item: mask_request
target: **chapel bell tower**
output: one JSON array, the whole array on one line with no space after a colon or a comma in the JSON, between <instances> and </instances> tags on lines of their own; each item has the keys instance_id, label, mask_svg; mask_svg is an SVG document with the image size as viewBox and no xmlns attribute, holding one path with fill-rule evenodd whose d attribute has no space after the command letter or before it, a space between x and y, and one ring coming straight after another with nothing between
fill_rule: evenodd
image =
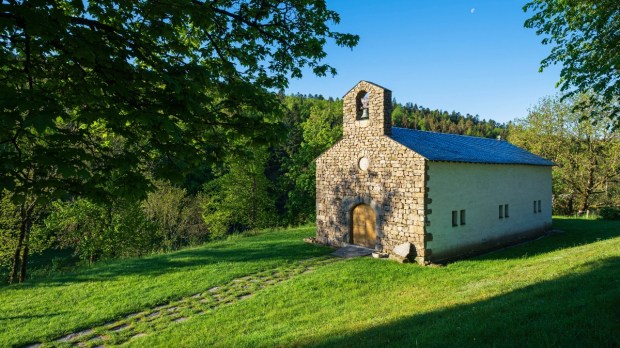
<instances>
[{"instance_id":1,"label":"chapel bell tower","mask_svg":"<svg viewBox=\"0 0 620 348\"><path fill-rule=\"evenodd\" d=\"M391 91L373 83L366 81L360 81L357 85L350 90L343 98L343 132L345 138L358 137L373 137L385 135L391 135L391 126L392 96Z\"/></svg>"}]
</instances>

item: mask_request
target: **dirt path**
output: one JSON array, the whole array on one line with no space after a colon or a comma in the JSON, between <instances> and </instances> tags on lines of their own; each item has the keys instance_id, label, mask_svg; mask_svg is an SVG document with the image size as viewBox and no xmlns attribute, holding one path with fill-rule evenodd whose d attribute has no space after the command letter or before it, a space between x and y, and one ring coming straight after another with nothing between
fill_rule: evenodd
<instances>
[{"instance_id":1,"label":"dirt path","mask_svg":"<svg viewBox=\"0 0 620 348\"><path fill-rule=\"evenodd\" d=\"M52 341L34 344L27 347L69 347L73 346L86 347L103 347L119 345L132 339L145 336L149 334L166 328L171 325L189 320L196 316L207 315L213 310L245 299L265 288L292 278L300 274L307 273L322 265L337 262L343 259L328 257L319 257L298 262L275 269L260 272L233 280L226 284L207 289L202 292L146 310L128 315L121 319L102 325L75 332Z\"/></svg>"}]
</instances>

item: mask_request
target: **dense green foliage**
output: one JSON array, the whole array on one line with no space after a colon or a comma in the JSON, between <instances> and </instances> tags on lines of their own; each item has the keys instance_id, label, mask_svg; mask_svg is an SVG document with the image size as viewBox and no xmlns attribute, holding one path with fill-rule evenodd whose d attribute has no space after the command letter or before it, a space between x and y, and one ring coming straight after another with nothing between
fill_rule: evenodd
<instances>
[{"instance_id":1,"label":"dense green foliage","mask_svg":"<svg viewBox=\"0 0 620 348\"><path fill-rule=\"evenodd\" d=\"M615 286L620 268L620 224L612 221L555 218L554 228L564 231L533 242L440 267L422 267L369 258L345 260L316 267L312 272L298 274L284 282L252 290L253 295L198 315L190 315L188 321L157 326L143 337L131 339L128 343L134 346L234 347L241 346L404 346L497 346L617 346L620 342L617 334L620 288ZM41 279L0 289L0 346L18 346L58 338L66 334L109 322L142 310L194 295L216 287L225 289L235 284L234 279L267 271L276 273L301 260L330 253L330 249L302 243L301 238L314 235L314 228L262 232L249 237L238 237L168 254L104 263L70 274Z\"/></svg>"},{"instance_id":2,"label":"dense green foliage","mask_svg":"<svg viewBox=\"0 0 620 348\"><path fill-rule=\"evenodd\" d=\"M46 217L45 224L50 234L55 236L59 248L71 248L79 258L91 264L98 259L103 258L128 257L146 254L153 250L153 241L154 237L150 230L155 226L148 223L139 205L131 201L117 200L110 204L105 204L93 202L86 199L76 199L78 200L64 202L58 201L53 203L50 215Z\"/></svg>"},{"instance_id":3,"label":"dense green foliage","mask_svg":"<svg viewBox=\"0 0 620 348\"><path fill-rule=\"evenodd\" d=\"M331 31L329 24L339 22L339 15L326 8L324 1L241 1L219 0L214 1L136 2L98 0L94 1L3 1L0 13L0 97L0 107L3 111L0 136L3 165L0 169L0 184L18 195L57 196L66 192L87 195L144 193L150 180L144 173L146 165L157 177L178 178L201 162L214 163L240 135L254 142L266 141L273 137L278 106L276 95L269 90L287 88L288 76L301 77L301 68L310 67L318 76L336 72L332 67L322 62L326 55L323 47L329 38L339 45L353 47L358 40L357 36Z\"/></svg>"},{"instance_id":4,"label":"dense green foliage","mask_svg":"<svg viewBox=\"0 0 620 348\"><path fill-rule=\"evenodd\" d=\"M590 97L585 94L570 98L546 98L530 111L527 117L512 124L509 130L509 141L553 161L557 165L553 169L553 208L555 214L574 214L580 212L585 213L588 209L620 205L620 131L611 131L613 119L595 104L589 103ZM575 104L581 104L581 108L574 108Z\"/></svg>"},{"instance_id":5,"label":"dense green foliage","mask_svg":"<svg viewBox=\"0 0 620 348\"><path fill-rule=\"evenodd\" d=\"M330 99L326 100L319 96L307 96L298 95L284 98L282 103L285 107L284 121L287 131L286 139L274 148L270 160L269 176L273 179L275 185L277 197L277 210L284 219L283 224L292 225L313 221L315 214L315 166L314 159L336 142L342 135L342 101Z\"/></svg>"},{"instance_id":6,"label":"dense green foliage","mask_svg":"<svg viewBox=\"0 0 620 348\"><path fill-rule=\"evenodd\" d=\"M16 249L17 234L19 233L19 211L15 205L10 199L10 195L5 193L4 195L0 197L0 272L7 275L11 268L14 254Z\"/></svg>"},{"instance_id":7,"label":"dense green foliage","mask_svg":"<svg viewBox=\"0 0 620 348\"><path fill-rule=\"evenodd\" d=\"M72 250L78 258L91 264L96 260L119 258L143 255L161 251L172 251L185 246L197 245L213 237L203 220L200 204L201 196L188 195L185 189L174 186L164 181L155 181L156 189L148 194L143 201L134 201L119 199L107 203L95 202L82 198L65 201L57 201L52 204L47 216L43 219L47 236L53 236L57 248Z\"/></svg>"},{"instance_id":8,"label":"dense green foliage","mask_svg":"<svg viewBox=\"0 0 620 348\"><path fill-rule=\"evenodd\" d=\"M543 36L542 44L553 45L550 55L541 61L541 70L555 64L562 64L559 84L567 96L571 97L579 93L594 92L598 96L589 103L596 103L599 109L604 109L612 115L613 126L620 127L620 105L618 101L620 94L620 4L617 0L533 0L524 6L524 11L531 11L533 16L524 23L527 28L536 28L536 33ZM579 108L585 105L577 104Z\"/></svg>"},{"instance_id":9,"label":"dense green foliage","mask_svg":"<svg viewBox=\"0 0 620 348\"><path fill-rule=\"evenodd\" d=\"M265 166L267 158L267 152L263 147L251 152L249 156L231 156L225 160L224 167L225 172L213 180L205 184L204 193L201 197L202 211L204 223L214 237L221 237L231 232L257 229L277 224L274 201L269 192L270 183L265 175Z\"/></svg>"},{"instance_id":10,"label":"dense green foliage","mask_svg":"<svg viewBox=\"0 0 620 348\"><path fill-rule=\"evenodd\" d=\"M359 37L334 31L331 25L339 22L338 14L328 9L324 0L295 0L135 1L97 0L89 1L47 0L35 1L0 1L0 191L9 190L13 200L19 204L21 220L13 265L21 270L19 277L11 277L12 282L25 279L33 214L45 209L51 201L73 197L109 204L117 198L137 200L144 197L156 179L182 181L189 172L217 163L228 153L236 149L240 138L252 145L270 143L278 137L280 108L275 90L287 88L289 77L302 77L302 68L309 68L317 75L335 74L335 69L323 61L326 56L324 47L328 39L343 47L355 47Z\"/></svg>"},{"instance_id":11,"label":"dense green foliage","mask_svg":"<svg viewBox=\"0 0 620 348\"><path fill-rule=\"evenodd\" d=\"M155 244L157 249L165 251L175 250L181 247L189 245L196 245L203 242L209 238L209 231L205 226L201 215L202 211L199 201L195 196L188 194L186 189L172 185L168 182L159 180L155 183L156 187L155 191L149 193L145 200L141 203L141 207L146 219L151 223L151 238L155 238Z\"/></svg>"},{"instance_id":12,"label":"dense green foliage","mask_svg":"<svg viewBox=\"0 0 620 348\"><path fill-rule=\"evenodd\" d=\"M16 250L21 250L18 246L20 240L19 236L22 229L28 227L23 222L23 217L22 212L24 211L23 204L15 204L9 191L0 192L0 284L3 282L3 278L14 279L18 279L18 272L21 272L21 264L14 265ZM39 214L31 218L28 223L33 225L31 228L31 232L28 236L29 240L27 242L30 253L39 253L53 245L52 244L51 236L42 227Z\"/></svg>"}]
</instances>

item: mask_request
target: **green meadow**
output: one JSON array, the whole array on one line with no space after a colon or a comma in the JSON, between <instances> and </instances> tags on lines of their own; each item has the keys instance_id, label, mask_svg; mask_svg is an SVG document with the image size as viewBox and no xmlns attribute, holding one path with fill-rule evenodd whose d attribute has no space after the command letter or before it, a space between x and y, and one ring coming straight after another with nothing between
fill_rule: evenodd
<instances>
[{"instance_id":1,"label":"green meadow","mask_svg":"<svg viewBox=\"0 0 620 348\"><path fill-rule=\"evenodd\" d=\"M555 217L554 228L562 231L534 241L443 266L427 267L369 258L334 260L328 256L332 249L306 244L301 239L314 234L314 227L264 231L250 236L233 238L169 254L104 263L75 272L0 288L0 346L20 346L42 342L43 346L96 345L125 345L143 347L266 346L384 347L445 346L619 346L620 340L620 222ZM57 341L65 335L93 328L84 337ZM176 316L167 317L165 308Z\"/></svg>"}]
</instances>

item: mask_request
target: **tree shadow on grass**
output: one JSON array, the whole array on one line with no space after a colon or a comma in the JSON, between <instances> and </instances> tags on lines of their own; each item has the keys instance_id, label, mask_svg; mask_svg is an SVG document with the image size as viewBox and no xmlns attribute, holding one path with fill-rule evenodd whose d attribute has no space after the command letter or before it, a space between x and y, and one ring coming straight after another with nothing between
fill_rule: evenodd
<instances>
[{"instance_id":1,"label":"tree shadow on grass","mask_svg":"<svg viewBox=\"0 0 620 348\"><path fill-rule=\"evenodd\" d=\"M45 286L60 286L64 284L75 282L89 282L103 280L109 280L119 277L134 275L149 276L156 276L176 271L212 265L220 263L225 264L255 263L265 260L271 263L283 263L297 261L328 254L332 250L329 248L307 244L296 238L291 240L258 236L258 238L240 238L236 240L183 250L167 254L162 254L124 260L103 261L98 263L91 268L86 268L60 275L35 280L9 287L14 290Z\"/></svg>"},{"instance_id":2,"label":"tree shadow on grass","mask_svg":"<svg viewBox=\"0 0 620 348\"><path fill-rule=\"evenodd\" d=\"M555 232L536 240L526 242L503 249L482 254L475 259L480 260L515 259L534 256L576 246L588 244L608 239L620 237L620 221L600 220L588 220L576 218L557 218L553 220L553 228Z\"/></svg>"},{"instance_id":3,"label":"tree shadow on grass","mask_svg":"<svg viewBox=\"0 0 620 348\"><path fill-rule=\"evenodd\" d=\"M323 338L313 342L299 342L301 346L336 347L466 347L536 347L540 346L565 347L581 346L610 347L620 347L620 258L615 257L587 264L584 271L526 287L486 300L410 317L358 332L344 332L337 337Z\"/></svg>"}]
</instances>

